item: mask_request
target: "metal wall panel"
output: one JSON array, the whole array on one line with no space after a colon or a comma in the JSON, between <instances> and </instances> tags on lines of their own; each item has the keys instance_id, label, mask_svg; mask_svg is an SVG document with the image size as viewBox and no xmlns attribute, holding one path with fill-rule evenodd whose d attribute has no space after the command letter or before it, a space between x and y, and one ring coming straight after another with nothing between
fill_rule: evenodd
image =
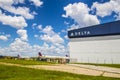
<instances>
[{"instance_id":1,"label":"metal wall panel","mask_svg":"<svg viewBox=\"0 0 120 80\"><path fill-rule=\"evenodd\" d=\"M120 39L116 39L106 40L102 39L104 40L95 40L91 41L93 40L89 41L90 40L86 41L71 41L69 45L70 45L70 58L77 59L77 62L86 63L105 63L109 64L107 63L114 64L120 64Z\"/></svg>"}]
</instances>

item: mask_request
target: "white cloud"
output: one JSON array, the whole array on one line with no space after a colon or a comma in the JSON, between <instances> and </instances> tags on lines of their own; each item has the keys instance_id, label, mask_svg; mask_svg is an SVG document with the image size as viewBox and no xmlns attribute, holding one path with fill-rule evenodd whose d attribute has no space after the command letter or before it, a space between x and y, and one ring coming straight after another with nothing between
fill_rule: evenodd
<instances>
[{"instance_id":1,"label":"white cloud","mask_svg":"<svg viewBox=\"0 0 120 80\"><path fill-rule=\"evenodd\" d=\"M0 53L3 55L16 56L19 54L19 55L24 56L36 56L37 52L34 48L33 50L34 47L29 44L28 42L24 41L19 38L17 38L13 41L15 42L12 42L9 46L4 48L0 48Z\"/></svg>"},{"instance_id":2,"label":"white cloud","mask_svg":"<svg viewBox=\"0 0 120 80\"><path fill-rule=\"evenodd\" d=\"M21 40L26 41L28 41L28 37L27 32L26 30L19 29L21 30L17 30L17 34L19 35Z\"/></svg>"},{"instance_id":3,"label":"white cloud","mask_svg":"<svg viewBox=\"0 0 120 80\"><path fill-rule=\"evenodd\" d=\"M9 25L15 28L20 29L18 28L23 28L27 26L27 24L25 20L22 16L17 16L19 17L15 16L9 16L11 15L8 16L4 14L2 14L1 10L0 12L0 22L1 22L5 25Z\"/></svg>"},{"instance_id":4,"label":"white cloud","mask_svg":"<svg viewBox=\"0 0 120 80\"><path fill-rule=\"evenodd\" d=\"M40 52L44 55L55 56L66 56L64 55L68 54L68 49L66 46L65 48L64 41L58 34L54 32L51 26L46 26L46 27L42 29L43 35L41 36L46 36L48 37L43 37L41 38L40 35L34 35L35 38L40 38L42 39L44 43L42 44L44 45L39 46L41 45L33 45L33 46L29 44L26 40L27 40L27 34L26 30L20 29L21 30L17 30L17 34L19 35L19 38L17 38L8 46L10 47L0 48L0 53L2 53L2 55L6 55L17 56L18 54L22 56L31 56L29 57L34 56L38 56L38 52ZM9 36L11 35L6 35Z\"/></svg>"},{"instance_id":5,"label":"white cloud","mask_svg":"<svg viewBox=\"0 0 120 80\"><path fill-rule=\"evenodd\" d=\"M31 14L29 8L24 7L20 7L16 8L11 6L7 6L2 9L5 9L10 12L15 14L20 15L26 18L27 19L33 19L34 17L35 16Z\"/></svg>"},{"instance_id":6,"label":"white cloud","mask_svg":"<svg viewBox=\"0 0 120 80\"><path fill-rule=\"evenodd\" d=\"M4 11L3 13L1 9L0 12L0 22L1 22L6 25L9 25L13 27L18 29L23 28L27 26L27 24L25 20L25 18L28 19L34 19L34 15L38 14L34 11L32 13L29 8L24 6L23 7L19 6L18 5L17 7L13 5L20 4L24 4L25 0L0 0L0 8L4 10ZM10 15L4 13L7 12L9 12L14 15L12 15L8 14Z\"/></svg>"},{"instance_id":7,"label":"white cloud","mask_svg":"<svg viewBox=\"0 0 120 80\"><path fill-rule=\"evenodd\" d=\"M37 26L39 30L42 30L42 25L39 25Z\"/></svg>"},{"instance_id":8,"label":"white cloud","mask_svg":"<svg viewBox=\"0 0 120 80\"><path fill-rule=\"evenodd\" d=\"M4 32L0 32L0 40L7 41L9 37L10 39L11 35L9 34L5 34Z\"/></svg>"},{"instance_id":9,"label":"white cloud","mask_svg":"<svg viewBox=\"0 0 120 80\"><path fill-rule=\"evenodd\" d=\"M67 41L69 39L68 36L69 35L65 35L64 37Z\"/></svg>"},{"instance_id":10,"label":"white cloud","mask_svg":"<svg viewBox=\"0 0 120 80\"><path fill-rule=\"evenodd\" d=\"M54 32L52 26L46 26L45 28L41 28L40 26L40 29L42 33L42 35L34 35L35 38L38 38L44 42L45 43L41 46L43 47L39 47L40 49L38 50L41 50L43 54L48 55L62 55L62 56L66 54L68 54L68 50L66 46L65 48L64 41L64 39L59 35L57 34L59 33Z\"/></svg>"},{"instance_id":11,"label":"white cloud","mask_svg":"<svg viewBox=\"0 0 120 80\"><path fill-rule=\"evenodd\" d=\"M69 25L71 23L64 21L65 26L66 25ZM61 16L66 17L64 15Z\"/></svg>"},{"instance_id":12,"label":"white cloud","mask_svg":"<svg viewBox=\"0 0 120 80\"><path fill-rule=\"evenodd\" d=\"M43 47L41 47L42 53L46 55L50 55L54 56L52 55L56 56L60 55L63 56L67 54L68 54L68 50L67 52L68 49L64 47L64 46L60 44L57 46L51 45L50 47L46 42L45 44L44 42Z\"/></svg>"},{"instance_id":13,"label":"white cloud","mask_svg":"<svg viewBox=\"0 0 120 80\"><path fill-rule=\"evenodd\" d=\"M14 42L10 44L10 46L5 49L7 51L2 51L5 53L2 55L10 55L14 56L12 55L17 56L19 54L22 56L34 56L37 54L34 54L38 52L34 52L34 50L30 44L26 42L21 40L22 39L16 38Z\"/></svg>"},{"instance_id":14,"label":"white cloud","mask_svg":"<svg viewBox=\"0 0 120 80\"><path fill-rule=\"evenodd\" d=\"M7 5L12 5L14 3L18 4L19 3L24 3L24 0L0 0L0 4Z\"/></svg>"},{"instance_id":15,"label":"white cloud","mask_svg":"<svg viewBox=\"0 0 120 80\"><path fill-rule=\"evenodd\" d=\"M60 32L67 33L67 30L64 30L64 29Z\"/></svg>"},{"instance_id":16,"label":"white cloud","mask_svg":"<svg viewBox=\"0 0 120 80\"><path fill-rule=\"evenodd\" d=\"M26 18L27 19L33 19L34 17L35 16L31 14L29 8L23 7L17 7L17 8L13 6L12 5L17 2L17 4L19 0L16 1L16 2L12 0L9 1L9 0L6 1L6 0L5 1L1 0L0 1L0 7L5 10L11 13L18 15L20 15Z\"/></svg>"},{"instance_id":17,"label":"white cloud","mask_svg":"<svg viewBox=\"0 0 120 80\"><path fill-rule=\"evenodd\" d=\"M22 3L24 3L24 0L13 0L15 4Z\"/></svg>"},{"instance_id":18,"label":"white cloud","mask_svg":"<svg viewBox=\"0 0 120 80\"><path fill-rule=\"evenodd\" d=\"M38 23L33 23L32 25L32 29L35 29L35 27L37 24Z\"/></svg>"},{"instance_id":19,"label":"white cloud","mask_svg":"<svg viewBox=\"0 0 120 80\"><path fill-rule=\"evenodd\" d=\"M31 14L35 15L39 14L38 13L37 14L34 10Z\"/></svg>"},{"instance_id":20,"label":"white cloud","mask_svg":"<svg viewBox=\"0 0 120 80\"><path fill-rule=\"evenodd\" d=\"M44 3L40 0L29 0L34 3L34 5L38 7L42 5Z\"/></svg>"},{"instance_id":21,"label":"white cloud","mask_svg":"<svg viewBox=\"0 0 120 80\"><path fill-rule=\"evenodd\" d=\"M101 17L110 16L113 12L116 13L117 17L117 19L120 19L120 0L111 0L108 2L103 3L99 3L97 2L93 3L92 8L92 9L96 9L96 15Z\"/></svg>"},{"instance_id":22,"label":"white cloud","mask_svg":"<svg viewBox=\"0 0 120 80\"><path fill-rule=\"evenodd\" d=\"M45 41L50 42L54 44L55 43L64 43L64 41L58 34L54 32L51 26L47 26L43 29L42 33L43 31L44 35L41 35L40 38Z\"/></svg>"},{"instance_id":23,"label":"white cloud","mask_svg":"<svg viewBox=\"0 0 120 80\"><path fill-rule=\"evenodd\" d=\"M15 52L19 51L18 52L24 51L24 50L29 48L30 45L26 42L25 42L18 38L16 38L14 42L10 44L10 47L12 51L17 51Z\"/></svg>"},{"instance_id":24,"label":"white cloud","mask_svg":"<svg viewBox=\"0 0 120 80\"><path fill-rule=\"evenodd\" d=\"M92 9L96 8L96 15L103 17L110 15L111 15L112 9L112 5L108 3L109 2L102 4L97 3L99 2L95 2L92 7Z\"/></svg>"},{"instance_id":25,"label":"white cloud","mask_svg":"<svg viewBox=\"0 0 120 80\"><path fill-rule=\"evenodd\" d=\"M35 34L34 37L36 38L40 38L38 37L40 36Z\"/></svg>"},{"instance_id":26,"label":"white cloud","mask_svg":"<svg viewBox=\"0 0 120 80\"><path fill-rule=\"evenodd\" d=\"M56 43L63 43L65 41L58 35L56 34L52 36L48 35L44 35L40 36L42 40L46 41L47 42L52 42L53 44Z\"/></svg>"},{"instance_id":27,"label":"white cloud","mask_svg":"<svg viewBox=\"0 0 120 80\"><path fill-rule=\"evenodd\" d=\"M80 28L80 25L73 24L67 29L69 30L67 31L76 29Z\"/></svg>"},{"instance_id":28,"label":"white cloud","mask_svg":"<svg viewBox=\"0 0 120 80\"><path fill-rule=\"evenodd\" d=\"M43 33L50 34L48 35L53 35L54 33L52 26L47 26L43 29Z\"/></svg>"},{"instance_id":29,"label":"white cloud","mask_svg":"<svg viewBox=\"0 0 120 80\"><path fill-rule=\"evenodd\" d=\"M44 47L46 51L43 53L51 53L52 54L53 52L54 55L58 54L62 54L63 55L68 54L68 50L66 46L65 48L64 41L64 40L61 36L54 32L52 26L46 26L45 29L44 27L42 31L44 34L40 36L40 39L44 41L45 42ZM47 45L48 42L49 45ZM45 47L46 45L46 49Z\"/></svg>"},{"instance_id":30,"label":"white cloud","mask_svg":"<svg viewBox=\"0 0 120 80\"><path fill-rule=\"evenodd\" d=\"M65 48L64 41L58 34L54 32L51 26L46 26L46 27L42 29L43 34L42 36L48 35L47 36L49 37L45 38L47 37L42 37L43 43L44 41L43 45L39 46L41 45L31 45L26 41L27 39L27 34L26 30L20 29L21 30L17 30L17 34L19 35L19 38L16 38L9 46L4 48L0 48L0 54L1 52L3 56L4 55L17 56L18 54L22 56L30 56L28 57L34 56L38 56L38 52L40 52L44 55L47 56L45 55L54 56L52 55L57 56L66 56L64 55L68 54L68 49L66 46ZM34 37L39 38L41 38L40 35L34 35ZM6 35L9 36L11 35Z\"/></svg>"},{"instance_id":31,"label":"white cloud","mask_svg":"<svg viewBox=\"0 0 120 80\"><path fill-rule=\"evenodd\" d=\"M3 35L0 35L0 40L7 41L8 39L8 37Z\"/></svg>"},{"instance_id":32,"label":"white cloud","mask_svg":"<svg viewBox=\"0 0 120 80\"><path fill-rule=\"evenodd\" d=\"M36 23L34 23L33 22L32 27L34 27L38 24Z\"/></svg>"},{"instance_id":33,"label":"white cloud","mask_svg":"<svg viewBox=\"0 0 120 80\"><path fill-rule=\"evenodd\" d=\"M44 55L55 56L66 56L64 55L68 54L68 49L66 46L65 48L64 41L58 34L54 32L52 27L51 26L47 26L44 28L42 28L42 34L44 35L34 35L35 38L41 38L41 41L42 39L44 43L42 44L44 45L39 46L41 45L33 45L33 46L29 44L26 40L27 40L27 34L26 30L20 29L21 30L17 30L17 34L19 35L19 38L16 38L9 46L9 47L4 48L0 48L0 52L4 54L2 55L11 55L15 56L19 54L22 56L38 56L38 52L40 52ZM41 37L42 36L44 37Z\"/></svg>"},{"instance_id":34,"label":"white cloud","mask_svg":"<svg viewBox=\"0 0 120 80\"><path fill-rule=\"evenodd\" d=\"M61 15L66 18L70 18L69 17L74 20L78 25L79 23L79 27L86 27L92 25L99 24L100 23L96 15L93 15L88 12L90 12L90 8L87 6L88 5L80 2L78 3L70 4L65 7L64 8L65 12L66 10L66 14Z\"/></svg>"},{"instance_id":35,"label":"white cloud","mask_svg":"<svg viewBox=\"0 0 120 80\"><path fill-rule=\"evenodd\" d=\"M15 56L19 54L23 56L37 56L38 52L41 52L46 55L64 55L68 53L68 52L65 46L63 38L55 32L54 32L52 27L51 26L47 26L44 28L43 29L42 25L33 24L32 26L36 26L39 30L41 30L42 35L34 35L34 37L39 38L41 38L42 42L44 42L43 45L39 46L41 45L33 45L33 46L28 43L28 38L27 31L23 29L27 26L27 24L25 20L26 19L32 19L35 17L33 16L37 14L37 13L33 11L32 13L30 10L30 8L26 7L14 7L14 3L15 5L19 3L24 4L24 1L26 0L0 0L0 8L4 9L6 11L11 13L12 15L9 14L9 15L6 14L1 11L0 14L0 22L1 22L5 25L9 25L13 27L18 29L16 33L17 33L19 37L14 40L9 46L4 48L0 48L0 53L3 53L3 55L13 55ZM38 0L31 0L36 7L37 5L37 7L42 5L43 3L42 1ZM9 35L5 35L7 38L11 36ZM43 36L48 36L46 37ZM44 37L41 37L42 36Z\"/></svg>"},{"instance_id":36,"label":"white cloud","mask_svg":"<svg viewBox=\"0 0 120 80\"><path fill-rule=\"evenodd\" d=\"M4 5L2 6L7 5L11 5L15 2L12 0L0 0L0 5Z\"/></svg>"},{"instance_id":37,"label":"white cloud","mask_svg":"<svg viewBox=\"0 0 120 80\"><path fill-rule=\"evenodd\" d=\"M11 46L4 48L0 48L0 53L3 55L17 56L18 54L22 56L27 56L32 57L30 56L34 57L32 56L38 56L38 52L40 52L44 55L54 56L52 55L57 56L66 56L64 55L68 54L68 49L63 46L64 45L59 44L59 47L57 47L53 45L49 46L50 45L45 42L44 43L42 46L36 45L31 46L30 44L26 42L21 40L22 39L16 38L14 42L9 45Z\"/></svg>"}]
</instances>

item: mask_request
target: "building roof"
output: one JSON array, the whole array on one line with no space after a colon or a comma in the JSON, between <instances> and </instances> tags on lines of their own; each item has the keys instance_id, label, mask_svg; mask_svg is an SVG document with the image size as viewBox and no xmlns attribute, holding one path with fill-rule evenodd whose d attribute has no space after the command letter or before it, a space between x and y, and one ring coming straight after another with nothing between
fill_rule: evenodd
<instances>
[{"instance_id":1,"label":"building roof","mask_svg":"<svg viewBox=\"0 0 120 80\"><path fill-rule=\"evenodd\" d=\"M116 21L103 24L91 26L77 29L72 30L68 31L68 37L71 38L79 38L88 37L103 36L118 35L120 35L120 20L118 21Z\"/></svg>"}]
</instances>

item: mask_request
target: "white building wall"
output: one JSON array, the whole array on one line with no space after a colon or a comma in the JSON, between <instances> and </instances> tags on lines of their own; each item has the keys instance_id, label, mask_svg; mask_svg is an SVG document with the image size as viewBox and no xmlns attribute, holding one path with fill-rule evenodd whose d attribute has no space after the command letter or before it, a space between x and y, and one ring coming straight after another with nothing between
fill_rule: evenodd
<instances>
[{"instance_id":1,"label":"white building wall","mask_svg":"<svg viewBox=\"0 0 120 80\"><path fill-rule=\"evenodd\" d=\"M77 62L86 63L107 63L120 64L120 36L106 36L102 37L98 37L82 38L70 39L70 57L73 59L77 59Z\"/></svg>"}]
</instances>

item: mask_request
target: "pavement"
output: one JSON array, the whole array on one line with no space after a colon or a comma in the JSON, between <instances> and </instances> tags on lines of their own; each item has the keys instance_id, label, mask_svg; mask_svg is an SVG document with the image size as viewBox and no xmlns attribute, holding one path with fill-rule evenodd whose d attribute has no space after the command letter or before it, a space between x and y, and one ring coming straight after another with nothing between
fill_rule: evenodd
<instances>
[{"instance_id":1,"label":"pavement","mask_svg":"<svg viewBox=\"0 0 120 80\"><path fill-rule=\"evenodd\" d=\"M111 77L115 77L120 78L120 68L115 68L111 67L101 66L90 65L76 64L67 64L71 66L76 66L77 67L89 69L98 71L102 71L101 77L102 76Z\"/></svg>"},{"instance_id":2,"label":"pavement","mask_svg":"<svg viewBox=\"0 0 120 80\"><path fill-rule=\"evenodd\" d=\"M110 67L101 66L89 65L77 64L69 64L67 65L74 66L84 68L96 70L101 71L113 73L120 74L120 68L116 68Z\"/></svg>"}]
</instances>

